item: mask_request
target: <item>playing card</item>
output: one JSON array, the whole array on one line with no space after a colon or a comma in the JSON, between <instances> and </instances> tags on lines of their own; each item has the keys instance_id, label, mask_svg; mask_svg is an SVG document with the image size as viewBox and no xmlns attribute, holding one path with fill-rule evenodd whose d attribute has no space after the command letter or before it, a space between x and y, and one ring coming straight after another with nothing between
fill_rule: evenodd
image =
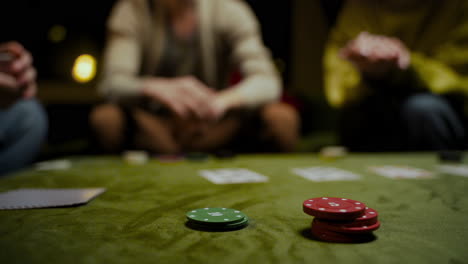
<instances>
[{"instance_id":1,"label":"playing card","mask_svg":"<svg viewBox=\"0 0 468 264\"><path fill-rule=\"evenodd\" d=\"M37 170L65 170L70 169L72 165L71 162L71 161L65 159L63 160L54 160L39 162L35 164L36 171Z\"/></svg>"},{"instance_id":2,"label":"playing card","mask_svg":"<svg viewBox=\"0 0 468 264\"><path fill-rule=\"evenodd\" d=\"M441 165L437 167L440 172L452 175L459 176L468 177L468 165Z\"/></svg>"},{"instance_id":3,"label":"playing card","mask_svg":"<svg viewBox=\"0 0 468 264\"><path fill-rule=\"evenodd\" d=\"M331 167L309 167L307 168L292 168L292 172L308 180L320 182L325 181L340 181L359 180L360 176L351 172Z\"/></svg>"},{"instance_id":4,"label":"playing card","mask_svg":"<svg viewBox=\"0 0 468 264\"><path fill-rule=\"evenodd\" d=\"M19 189L2 193L0 193L0 209L21 209L40 208L53 207L74 206L84 204L88 202L104 192L105 192L105 188L70 189L69 189Z\"/></svg>"},{"instance_id":5,"label":"playing card","mask_svg":"<svg viewBox=\"0 0 468 264\"><path fill-rule=\"evenodd\" d=\"M249 183L264 182L268 181L268 177L246 169L238 168L224 168L226 169L204 170L199 171L200 175L210 181L216 184L228 184Z\"/></svg>"},{"instance_id":6,"label":"playing card","mask_svg":"<svg viewBox=\"0 0 468 264\"><path fill-rule=\"evenodd\" d=\"M405 166L383 165L385 166L375 166L369 167L369 170L377 174L388 178L395 179L409 179L428 178L432 178L434 177L433 173L422 169Z\"/></svg>"}]
</instances>

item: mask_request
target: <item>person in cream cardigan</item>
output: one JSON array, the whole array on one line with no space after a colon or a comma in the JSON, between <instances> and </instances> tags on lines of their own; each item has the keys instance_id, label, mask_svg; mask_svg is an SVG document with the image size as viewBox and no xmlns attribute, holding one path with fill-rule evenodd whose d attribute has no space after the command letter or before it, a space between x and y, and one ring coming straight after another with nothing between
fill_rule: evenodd
<instances>
[{"instance_id":1,"label":"person in cream cardigan","mask_svg":"<svg viewBox=\"0 0 468 264\"><path fill-rule=\"evenodd\" d=\"M261 143L282 151L293 150L298 138L299 120L297 112L290 106L278 101L281 91L281 82L268 51L262 42L258 22L246 3L239 0L120 0L115 4L108 21L108 40L104 56L104 68L99 90L108 101L94 108L90 116L90 122L102 147L111 152L131 147L148 150L153 153L166 154L193 151L214 151L222 148ZM243 77L235 85L229 79L236 70Z\"/></svg>"}]
</instances>

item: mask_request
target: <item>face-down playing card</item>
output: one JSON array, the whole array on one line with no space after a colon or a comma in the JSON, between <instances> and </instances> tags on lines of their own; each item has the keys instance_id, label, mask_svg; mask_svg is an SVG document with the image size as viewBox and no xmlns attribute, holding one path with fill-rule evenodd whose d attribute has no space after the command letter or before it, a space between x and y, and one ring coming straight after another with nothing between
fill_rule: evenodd
<instances>
[{"instance_id":1,"label":"face-down playing card","mask_svg":"<svg viewBox=\"0 0 468 264\"><path fill-rule=\"evenodd\" d=\"M375 166L369 167L369 170L381 176L393 179L422 179L433 178L434 176L432 172L417 168L406 166L383 165L385 166Z\"/></svg>"},{"instance_id":2,"label":"face-down playing card","mask_svg":"<svg viewBox=\"0 0 468 264\"><path fill-rule=\"evenodd\" d=\"M265 176L247 169L237 168L223 168L225 169L203 170L199 172L201 176L215 184L231 184L248 183L267 182L269 178Z\"/></svg>"},{"instance_id":3,"label":"face-down playing card","mask_svg":"<svg viewBox=\"0 0 468 264\"><path fill-rule=\"evenodd\" d=\"M319 182L326 181L347 181L358 180L361 178L360 175L344 170L336 168L330 167L326 167L316 166L318 167L298 168L292 168L292 172L308 180L313 181Z\"/></svg>"},{"instance_id":4,"label":"face-down playing card","mask_svg":"<svg viewBox=\"0 0 468 264\"><path fill-rule=\"evenodd\" d=\"M27 188L23 189L19 189L6 192L0 194L0 209L21 209L44 208L55 207L76 206L84 204L88 202L104 192L105 192L105 188L68 189L30 189Z\"/></svg>"}]
</instances>

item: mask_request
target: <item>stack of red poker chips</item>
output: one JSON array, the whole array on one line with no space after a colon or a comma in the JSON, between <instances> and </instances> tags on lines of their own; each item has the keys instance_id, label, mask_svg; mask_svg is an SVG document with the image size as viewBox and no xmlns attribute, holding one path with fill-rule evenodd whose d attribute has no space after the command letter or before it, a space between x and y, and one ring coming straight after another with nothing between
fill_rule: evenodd
<instances>
[{"instance_id":1,"label":"stack of red poker chips","mask_svg":"<svg viewBox=\"0 0 468 264\"><path fill-rule=\"evenodd\" d=\"M378 220L378 214L376 210L366 207L365 203L345 198L325 197L307 199L303 203L303 211L307 214L311 215L315 217L312 222L311 231L313 237L319 240L330 242L351 243L363 242L372 240L374 237L372 232L376 230L381 226Z\"/></svg>"}]
</instances>

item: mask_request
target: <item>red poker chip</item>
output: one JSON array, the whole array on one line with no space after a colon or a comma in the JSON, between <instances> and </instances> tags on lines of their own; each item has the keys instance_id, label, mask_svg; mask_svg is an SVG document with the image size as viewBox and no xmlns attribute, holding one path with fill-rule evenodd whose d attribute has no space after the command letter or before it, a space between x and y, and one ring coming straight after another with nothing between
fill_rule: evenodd
<instances>
[{"instance_id":1,"label":"red poker chip","mask_svg":"<svg viewBox=\"0 0 468 264\"><path fill-rule=\"evenodd\" d=\"M365 226L365 225L369 226L374 224L378 222L378 215L377 211L371 208L367 207L366 208L364 215L361 216L357 218L353 221L345 224L345 226L349 227L358 226Z\"/></svg>"},{"instance_id":2,"label":"red poker chip","mask_svg":"<svg viewBox=\"0 0 468 264\"><path fill-rule=\"evenodd\" d=\"M303 211L307 214L314 216L318 219L351 221L364 215L365 214L366 206L364 203L357 201L349 199L344 198L328 197L322 197L318 198L313 198L303 201Z\"/></svg>"},{"instance_id":3,"label":"red poker chip","mask_svg":"<svg viewBox=\"0 0 468 264\"><path fill-rule=\"evenodd\" d=\"M311 229L311 233L314 238L318 240L326 242L345 243L359 243L368 242L374 239L375 237L371 234L348 234L338 233L331 231L317 228L314 224Z\"/></svg>"},{"instance_id":4,"label":"red poker chip","mask_svg":"<svg viewBox=\"0 0 468 264\"><path fill-rule=\"evenodd\" d=\"M349 221L332 221L328 220L325 222L332 223L336 223L342 225L340 226L349 227L355 227L370 226L376 224L378 221L378 215L377 211L371 208L367 207L366 206L365 214L353 220Z\"/></svg>"},{"instance_id":5,"label":"red poker chip","mask_svg":"<svg viewBox=\"0 0 468 264\"><path fill-rule=\"evenodd\" d=\"M373 231L377 230L380 226L380 222L378 220L375 224L371 225L355 226L346 226L346 224L344 224L333 222L329 222L321 220L317 218L313 220L312 225L315 228L321 230L325 230L339 233L354 234L363 234L370 233Z\"/></svg>"}]
</instances>

